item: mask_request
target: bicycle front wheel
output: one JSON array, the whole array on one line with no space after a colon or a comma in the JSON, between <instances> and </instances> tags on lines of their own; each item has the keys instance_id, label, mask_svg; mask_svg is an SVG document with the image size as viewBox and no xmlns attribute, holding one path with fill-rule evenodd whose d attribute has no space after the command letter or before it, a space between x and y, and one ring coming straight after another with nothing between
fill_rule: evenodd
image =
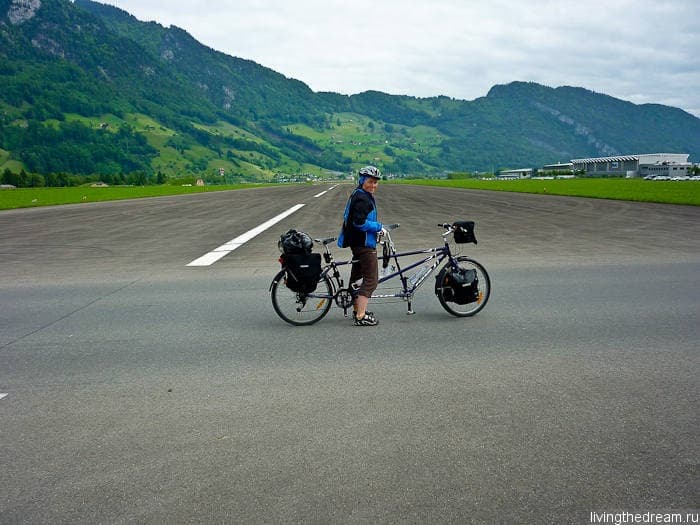
<instances>
[{"instance_id":1,"label":"bicycle front wheel","mask_svg":"<svg viewBox=\"0 0 700 525\"><path fill-rule=\"evenodd\" d=\"M458 304L454 299L446 282L436 284L436 294L440 303L446 311L455 316L460 317L466 317L473 316L484 308L490 296L491 289L490 278L485 268L475 260L463 256L455 258L460 269L472 269L476 271L477 285L477 289L474 300L465 304ZM445 272L441 271L437 277L445 279ZM450 264L449 260L443 268L448 268Z\"/></svg>"},{"instance_id":2,"label":"bicycle front wheel","mask_svg":"<svg viewBox=\"0 0 700 525\"><path fill-rule=\"evenodd\" d=\"M315 291L310 294L294 292L285 285L286 274L283 269L275 277L270 288L272 304L275 311L283 320L290 324L297 326L310 325L322 319L328 312L332 304L333 288L330 279L326 276L322 276Z\"/></svg>"}]
</instances>

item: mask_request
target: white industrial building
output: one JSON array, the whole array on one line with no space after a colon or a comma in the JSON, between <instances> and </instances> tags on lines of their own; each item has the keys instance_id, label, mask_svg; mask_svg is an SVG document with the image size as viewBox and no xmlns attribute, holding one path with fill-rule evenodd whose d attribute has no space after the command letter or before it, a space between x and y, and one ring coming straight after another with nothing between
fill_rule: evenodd
<instances>
[{"instance_id":1,"label":"white industrial building","mask_svg":"<svg viewBox=\"0 0 700 525\"><path fill-rule=\"evenodd\" d=\"M501 170L497 176L497 178L502 179L509 179L507 180L516 179L520 179L531 178L533 174L533 168L520 168L522 169Z\"/></svg>"},{"instance_id":2,"label":"white industrial building","mask_svg":"<svg viewBox=\"0 0 700 525\"><path fill-rule=\"evenodd\" d=\"M567 163L558 163L545 165L538 171L553 172L571 172L573 169L573 165L572 161Z\"/></svg>"},{"instance_id":3,"label":"white industrial building","mask_svg":"<svg viewBox=\"0 0 700 525\"><path fill-rule=\"evenodd\" d=\"M688 162L689 154L661 153L653 154L627 155L607 157L572 159L573 168L576 173L582 172L588 176L612 176L643 177L647 175L687 176L693 165Z\"/></svg>"}]
</instances>

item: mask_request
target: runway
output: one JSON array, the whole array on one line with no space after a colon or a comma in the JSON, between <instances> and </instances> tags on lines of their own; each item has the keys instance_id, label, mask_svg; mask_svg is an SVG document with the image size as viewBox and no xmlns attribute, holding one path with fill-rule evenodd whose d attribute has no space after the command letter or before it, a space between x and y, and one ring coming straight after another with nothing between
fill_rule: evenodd
<instances>
[{"instance_id":1,"label":"runway","mask_svg":"<svg viewBox=\"0 0 700 525\"><path fill-rule=\"evenodd\" d=\"M589 523L591 512L698 510L698 432L700 209L692 207L384 184L377 191L380 220L402 225L393 235L399 249L415 249L440 243L438 222L475 219L478 245L467 245L464 252L483 263L491 273L493 293L486 309L471 319L452 318L441 308L429 284L419 291L410 317L403 302L373 305L381 324L374 329L357 328L335 308L319 324L302 328L289 327L273 313L267 289L279 266L277 240L289 228L303 229L316 238L337 235L350 185L304 185L0 212L0 523L214 523ZM224 252L206 265L189 265L208 254Z\"/></svg>"}]
</instances>

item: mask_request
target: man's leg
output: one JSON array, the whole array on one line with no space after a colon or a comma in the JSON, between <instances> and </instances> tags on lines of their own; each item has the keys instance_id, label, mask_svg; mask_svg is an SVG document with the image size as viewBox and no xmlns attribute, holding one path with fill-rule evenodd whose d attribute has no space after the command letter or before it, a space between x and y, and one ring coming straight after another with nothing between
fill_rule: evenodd
<instances>
[{"instance_id":1,"label":"man's leg","mask_svg":"<svg viewBox=\"0 0 700 525\"><path fill-rule=\"evenodd\" d=\"M355 307L354 309L356 313L356 318L360 318L364 317L369 300L370 299L362 295L358 295L355 300Z\"/></svg>"},{"instance_id":2,"label":"man's leg","mask_svg":"<svg viewBox=\"0 0 700 525\"><path fill-rule=\"evenodd\" d=\"M378 274L377 255L376 250L368 248L358 248L356 251L361 269L363 281L360 287L359 292L354 304L355 308L356 319L360 320L364 318L370 297L377 286ZM376 324L376 319L371 315L372 324Z\"/></svg>"}]
</instances>

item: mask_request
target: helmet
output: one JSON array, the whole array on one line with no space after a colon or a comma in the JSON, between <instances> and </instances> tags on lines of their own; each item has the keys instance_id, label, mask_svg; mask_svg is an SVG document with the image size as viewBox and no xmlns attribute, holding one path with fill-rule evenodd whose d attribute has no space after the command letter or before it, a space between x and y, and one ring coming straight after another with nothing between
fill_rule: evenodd
<instances>
[{"instance_id":1,"label":"helmet","mask_svg":"<svg viewBox=\"0 0 700 525\"><path fill-rule=\"evenodd\" d=\"M368 166L361 168L359 171L359 176L367 176L375 178L381 178L381 174L378 168L377 168L373 166Z\"/></svg>"},{"instance_id":2,"label":"helmet","mask_svg":"<svg viewBox=\"0 0 700 525\"><path fill-rule=\"evenodd\" d=\"M359 185L362 185L368 177L379 179L381 178L381 174L378 168L371 166L367 166L360 169L358 173L359 175Z\"/></svg>"},{"instance_id":3,"label":"helmet","mask_svg":"<svg viewBox=\"0 0 700 525\"><path fill-rule=\"evenodd\" d=\"M278 243L278 247L282 253L289 255L294 254L311 254L313 246L313 241L309 235L304 232L291 229L281 236Z\"/></svg>"}]
</instances>

